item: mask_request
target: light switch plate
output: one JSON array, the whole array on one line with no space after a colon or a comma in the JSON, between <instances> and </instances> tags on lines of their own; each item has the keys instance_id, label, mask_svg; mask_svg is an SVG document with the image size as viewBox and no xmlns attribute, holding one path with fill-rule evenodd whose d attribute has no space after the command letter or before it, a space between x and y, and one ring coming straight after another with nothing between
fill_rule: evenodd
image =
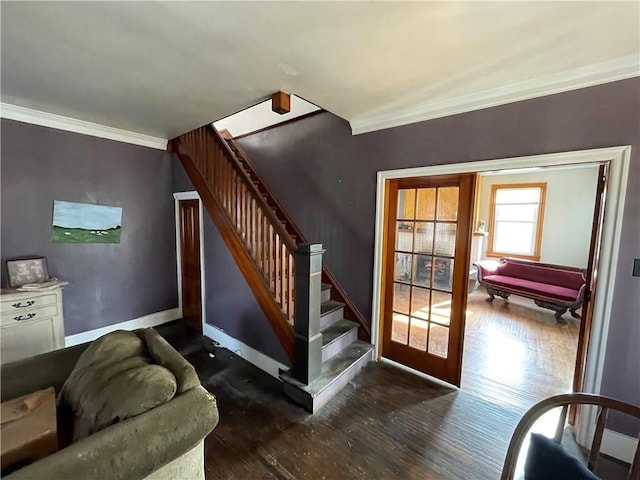
<instances>
[{"instance_id":1,"label":"light switch plate","mask_svg":"<svg viewBox=\"0 0 640 480\"><path fill-rule=\"evenodd\" d=\"M640 259L636 259L638 258L634 259L633 269L632 276L640 277Z\"/></svg>"}]
</instances>

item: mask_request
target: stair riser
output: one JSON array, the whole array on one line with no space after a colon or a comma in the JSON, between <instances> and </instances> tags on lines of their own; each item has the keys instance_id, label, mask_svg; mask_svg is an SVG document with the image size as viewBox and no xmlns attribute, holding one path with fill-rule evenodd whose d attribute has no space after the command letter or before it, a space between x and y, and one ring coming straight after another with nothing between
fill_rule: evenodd
<instances>
[{"instance_id":1,"label":"stair riser","mask_svg":"<svg viewBox=\"0 0 640 480\"><path fill-rule=\"evenodd\" d=\"M322 361L324 362L331 358L352 343L357 340L358 336L358 328L354 328L337 338L332 342L322 347Z\"/></svg>"},{"instance_id":2,"label":"stair riser","mask_svg":"<svg viewBox=\"0 0 640 480\"><path fill-rule=\"evenodd\" d=\"M325 389L313 399L312 405L308 405L309 409L312 413L316 413L354 378L373 358L373 350L371 352L361 358L356 362L327 388Z\"/></svg>"},{"instance_id":3,"label":"stair riser","mask_svg":"<svg viewBox=\"0 0 640 480\"><path fill-rule=\"evenodd\" d=\"M331 312L321 316L320 321L320 328L321 330L344 318L344 308L339 308Z\"/></svg>"},{"instance_id":4,"label":"stair riser","mask_svg":"<svg viewBox=\"0 0 640 480\"><path fill-rule=\"evenodd\" d=\"M326 288L321 291L321 303L323 303L329 301L331 298L331 288Z\"/></svg>"}]
</instances>

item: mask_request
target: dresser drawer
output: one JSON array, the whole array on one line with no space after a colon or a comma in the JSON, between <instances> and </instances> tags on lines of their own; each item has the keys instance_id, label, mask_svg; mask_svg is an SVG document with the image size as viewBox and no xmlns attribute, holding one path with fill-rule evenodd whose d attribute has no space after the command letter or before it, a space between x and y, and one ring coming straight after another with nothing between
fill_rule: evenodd
<instances>
[{"instance_id":1,"label":"dresser drawer","mask_svg":"<svg viewBox=\"0 0 640 480\"><path fill-rule=\"evenodd\" d=\"M7 313L16 313L14 312L29 310L49 305L55 305L57 300L57 294L47 294L45 295L31 296L23 298L10 300L3 300L0 304L0 311L3 315Z\"/></svg>"},{"instance_id":2,"label":"dresser drawer","mask_svg":"<svg viewBox=\"0 0 640 480\"><path fill-rule=\"evenodd\" d=\"M47 318L55 317L58 313L57 305L50 305L40 308L31 308L18 311L18 310L1 314L1 323L2 327L8 327L12 326L40 320Z\"/></svg>"}]
</instances>

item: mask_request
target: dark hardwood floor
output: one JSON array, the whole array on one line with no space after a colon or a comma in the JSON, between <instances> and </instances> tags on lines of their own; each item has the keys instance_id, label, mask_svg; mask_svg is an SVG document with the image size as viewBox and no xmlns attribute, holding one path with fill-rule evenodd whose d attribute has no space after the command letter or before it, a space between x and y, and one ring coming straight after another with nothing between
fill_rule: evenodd
<instances>
[{"instance_id":1,"label":"dark hardwood floor","mask_svg":"<svg viewBox=\"0 0 640 480\"><path fill-rule=\"evenodd\" d=\"M206 478L210 480L295 479L498 479L512 430L522 414L517 408L493 403L467 392L440 386L382 363L372 363L318 413L312 416L285 398L278 381L225 349L215 348L212 357L202 346L207 342L195 332L190 332L178 322L157 328L195 367L204 386L216 396L220 413L220 423L205 441ZM613 480L626 477L606 475L602 478Z\"/></svg>"}]
</instances>

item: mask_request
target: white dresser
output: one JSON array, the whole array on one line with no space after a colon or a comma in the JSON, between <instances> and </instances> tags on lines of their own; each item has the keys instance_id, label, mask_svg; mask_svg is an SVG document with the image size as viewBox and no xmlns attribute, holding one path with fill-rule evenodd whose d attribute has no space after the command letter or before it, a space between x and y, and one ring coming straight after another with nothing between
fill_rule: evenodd
<instances>
[{"instance_id":1,"label":"white dresser","mask_svg":"<svg viewBox=\"0 0 640 480\"><path fill-rule=\"evenodd\" d=\"M14 290L3 290L0 299L1 326L0 337L0 363L7 363L65 347L65 338L62 299L62 287L50 290L35 292L18 292Z\"/></svg>"}]
</instances>

